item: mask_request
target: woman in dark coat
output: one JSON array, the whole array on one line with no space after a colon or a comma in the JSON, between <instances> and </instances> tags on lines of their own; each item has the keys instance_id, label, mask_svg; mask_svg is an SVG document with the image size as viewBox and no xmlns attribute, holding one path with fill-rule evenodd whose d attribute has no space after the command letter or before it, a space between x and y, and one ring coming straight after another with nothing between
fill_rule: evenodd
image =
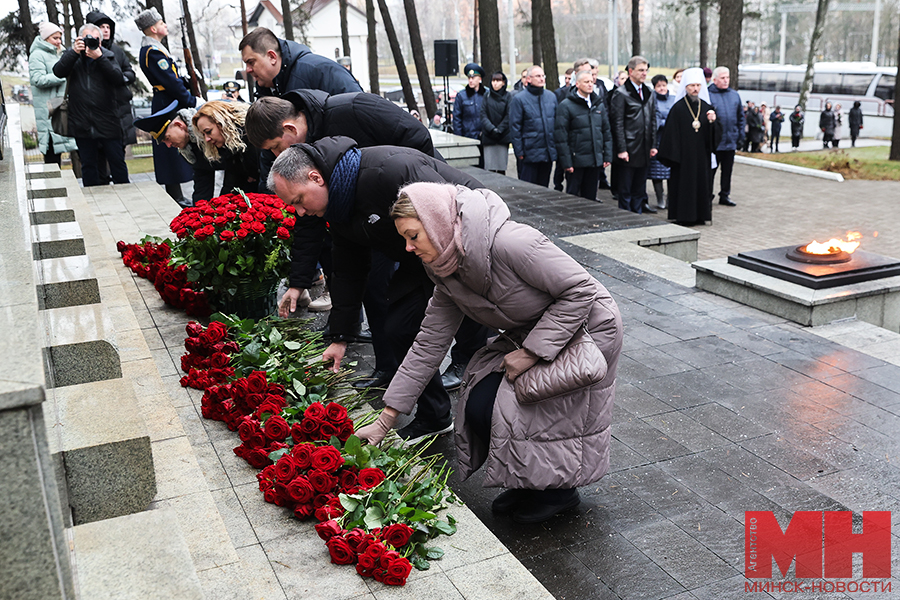
<instances>
[{"instance_id":1,"label":"woman in dark coat","mask_svg":"<svg viewBox=\"0 0 900 600\"><path fill-rule=\"evenodd\" d=\"M803 129L805 121L805 116L800 105L796 105L794 111L790 114L789 119L791 127L792 150L797 150L803 133Z\"/></svg>"},{"instance_id":2,"label":"woman in dark coat","mask_svg":"<svg viewBox=\"0 0 900 600\"><path fill-rule=\"evenodd\" d=\"M198 140L198 145L214 170L223 170L225 175L221 193L230 193L238 189L247 192L256 192L259 188L259 151L248 142L244 128L248 104L222 101L212 101L204 104L197 110L192 119L193 130Z\"/></svg>"},{"instance_id":3,"label":"woman in dark coat","mask_svg":"<svg viewBox=\"0 0 900 600\"><path fill-rule=\"evenodd\" d=\"M510 142L509 129L509 104L511 97L507 90L508 80L503 71L497 71L492 75L491 89L482 102L480 112L482 132L482 142L484 153L485 169L505 175L509 159L508 152Z\"/></svg>"},{"instance_id":4,"label":"woman in dark coat","mask_svg":"<svg viewBox=\"0 0 900 600\"><path fill-rule=\"evenodd\" d=\"M85 17L85 21L96 25L100 28L104 36L102 46L112 51L123 75L123 80L120 86L116 88L116 96L119 108L117 113L122 124L123 132L123 144L128 145L136 143L136 133L131 103L133 94L129 86L133 85L136 79L134 70L123 49L114 41L116 25L112 19L98 10L93 10Z\"/></svg>"},{"instance_id":5,"label":"woman in dark coat","mask_svg":"<svg viewBox=\"0 0 900 600\"><path fill-rule=\"evenodd\" d=\"M823 148L828 148L830 143L833 141L836 123L835 115L832 109L832 105L830 101L825 104L825 108L820 115L819 123L819 127L823 134Z\"/></svg>"},{"instance_id":6,"label":"woman in dark coat","mask_svg":"<svg viewBox=\"0 0 900 600\"><path fill-rule=\"evenodd\" d=\"M781 110L780 106L776 106L770 116L771 130L771 136L769 142L770 153L774 148L774 152L779 152L779 144L782 125L785 119L784 114Z\"/></svg>"},{"instance_id":7,"label":"woman in dark coat","mask_svg":"<svg viewBox=\"0 0 900 600\"><path fill-rule=\"evenodd\" d=\"M415 183L403 188L391 214L408 250L418 255L436 286L418 335L383 398L386 406L376 422L359 430L356 434L374 444L381 441L400 413L410 413L419 393L440 364L464 315L503 334L477 353L466 368L457 406L455 433L460 474L463 481L484 465L484 486L508 488L491 504L495 513L511 513L515 522L537 523L580 504L577 488L599 480L608 471L611 416L617 364L623 341L622 321L616 304L606 289L573 259L534 228L510 221L509 209L494 192L432 183ZM574 336L588 336L603 355L577 366L592 371L596 382L532 404L519 404L513 382L540 361L554 361Z\"/></svg>"},{"instance_id":8,"label":"woman in dark coat","mask_svg":"<svg viewBox=\"0 0 900 600\"><path fill-rule=\"evenodd\" d=\"M855 143L860 131L863 127L863 113L861 109L861 101L855 101L852 108L850 110L848 116L848 122L851 139L851 146L855 148Z\"/></svg>"},{"instance_id":9,"label":"woman in dark coat","mask_svg":"<svg viewBox=\"0 0 900 600\"><path fill-rule=\"evenodd\" d=\"M761 151L760 146L764 142L765 134L765 127L762 115L759 112L758 108L754 107L748 110L746 117L748 132L748 137L750 144L750 153L757 153Z\"/></svg>"}]
</instances>

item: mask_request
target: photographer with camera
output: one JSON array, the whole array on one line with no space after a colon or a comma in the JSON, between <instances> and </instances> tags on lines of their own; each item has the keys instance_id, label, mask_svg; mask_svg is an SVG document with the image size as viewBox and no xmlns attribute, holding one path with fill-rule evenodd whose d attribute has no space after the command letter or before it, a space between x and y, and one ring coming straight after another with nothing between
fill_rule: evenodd
<instances>
[{"instance_id":1,"label":"photographer with camera","mask_svg":"<svg viewBox=\"0 0 900 600\"><path fill-rule=\"evenodd\" d=\"M69 99L68 122L69 134L75 139L82 162L82 177L84 187L104 184L98 174L98 149L102 147L107 160L114 183L128 183L129 179L124 157L123 132L121 122L117 117L118 109L116 89L122 85L123 74L112 51L101 47L102 33L98 26L86 23L81 29L71 49L66 50L52 69L56 77L68 79L68 91Z\"/></svg>"}]
</instances>

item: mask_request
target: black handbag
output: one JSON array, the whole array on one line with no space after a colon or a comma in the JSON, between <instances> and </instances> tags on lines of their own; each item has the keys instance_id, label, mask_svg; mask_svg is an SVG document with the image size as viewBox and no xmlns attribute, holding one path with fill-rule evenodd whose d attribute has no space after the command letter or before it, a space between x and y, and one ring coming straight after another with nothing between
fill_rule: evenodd
<instances>
[{"instance_id":1,"label":"black handbag","mask_svg":"<svg viewBox=\"0 0 900 600\"><path fill-rule=\"evenodd\" d=\"M68 82L67 80L64 96L50 99L48 102L52 130L59 135L69 138L68 129Z\"/></svg>"}]
</instances>

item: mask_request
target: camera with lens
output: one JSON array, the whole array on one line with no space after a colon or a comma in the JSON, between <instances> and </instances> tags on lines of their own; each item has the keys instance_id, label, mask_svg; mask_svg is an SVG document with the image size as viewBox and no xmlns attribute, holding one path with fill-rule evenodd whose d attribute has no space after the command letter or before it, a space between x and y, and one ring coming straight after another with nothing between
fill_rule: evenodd
<instances>
[{"instance_id":1,"label":"camera with lens","mask_svg":"<svg viewBox=\"0 0 900 600\"><path fill-rule=\"evenodd\" d=\"M84 44L87 49L95 50L99 49L101 43L99 38L89 35L85 35L83 39Z\"/></svg>"}]
</instances>

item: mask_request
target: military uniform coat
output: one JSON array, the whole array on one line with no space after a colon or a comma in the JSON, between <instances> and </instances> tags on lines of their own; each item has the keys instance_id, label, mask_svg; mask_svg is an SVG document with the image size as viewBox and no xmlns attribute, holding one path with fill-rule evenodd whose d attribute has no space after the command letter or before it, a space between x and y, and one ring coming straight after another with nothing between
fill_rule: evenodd
<instances>
[{"instance_id":1,"label":"military uniform coat","mask_svg":"<svg viewBox=\"0 0 900 600\"><path fill-rule=\"evenodd\" d=\"M441 363L464 316L499 331L546 361L552 361L583 325L604 354L608 368L606 376L597 384L528 406L518 404L512 385L504 378L498 390L492 416L490 443L480 441L464 418L469 391L488 374L502 371L502 358L516 347L501 336L476 353L466 369L459 395L455 425L459 474L464 480L484 464L484 486L529 489L568 488L590 484L606 474L609 464L610 430L617 364L624 337L620 312L608 291L572 258L535 229L509 220L509 208L490 190L457 188L457 208L462 228L462 242L465 254L456 273L446 278L432 277L436 285L418 336L384 396L385 405L409 414L424 386Z\"/></svg>"},{"instance_id":2,"label":"military uniform coat","mask_svg":"<svg viewBox=\"0 0 900 600\"><path fill-rule=\"evenodd\" d=\"M187 83L179 74L174 60L164 46L154 39L144 35L140 52L140 68L154 89L151 110L155 113L167 107L174 99L179 101L178 108L194 107L197 99L191 95ZM193 176L191 167L175 148L169 148L161 143L154 143L153 148L154 165L157 182L163 185L178 184L190 181Z\"/></svg>"}]
</instances>

